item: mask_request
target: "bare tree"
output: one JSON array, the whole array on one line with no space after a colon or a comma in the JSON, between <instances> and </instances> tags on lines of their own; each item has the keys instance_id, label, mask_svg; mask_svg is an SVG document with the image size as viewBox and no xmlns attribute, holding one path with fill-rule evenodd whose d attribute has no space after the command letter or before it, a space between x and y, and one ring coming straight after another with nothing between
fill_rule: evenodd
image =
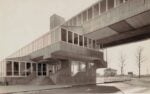
<instances>
[{"instance_id":1,"label":"bare tree","mask_svg":"<svg viewBox=\"0 0 150 94\"><path fill-rule=\"evenodd\" d=\"M126 58L125 54L121 53L119 58L120 64L119 66L120 68L121 75L124 75L124 71L125 67L126 63L125 65L126 59Z\"/></svg>"},{"instance_id":2,"label":"bare tree","mask_svg":"<svg viewBox=\"0 0 150 94\"><path fill-rule=\"evenodd\" d=\"M141 66L142 64L145 60L145 55L144 57L143 52L144 48L142 47L138 47L136 54L136 62L138 67L139 77L140 79L141 75Z\"/></svg>"}]
</instances>

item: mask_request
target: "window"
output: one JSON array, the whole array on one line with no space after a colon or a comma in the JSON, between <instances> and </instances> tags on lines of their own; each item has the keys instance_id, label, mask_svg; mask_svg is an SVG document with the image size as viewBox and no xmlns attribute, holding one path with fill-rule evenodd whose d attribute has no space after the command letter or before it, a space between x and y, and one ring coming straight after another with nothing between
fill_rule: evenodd
<instances>
[{"instance_id":1,"label":"window","mask_svg":"<svg viewBox=\"0 0 150 94\"><path fill-rule=\"evenodd\" d=\"M100 9L101 13L105 12L106 10L106 0L102 0L100 3Z\"/></svg>"},{"instance_id":2,"label":"window","mask_svg":"<svg viewBox=\"0 0 150 94\"><path fill-rule=\"evenodd\" d=\"M32 63L33 69L33 71L36 71L36 63Z\"/></svg>"},{"instance_id":3,"label":"window","mask_svg":"<svg viewBox=\"0 0 150 94\"><path fill-rule=\"evenodd\" d=\"M83 14L83 22L87 21L87 11L84 11Z\"/></svg>"},{"instance_id":4,"label":"window","mask_svg":"<svg viewBox=\"0 0 150 94\"><path fill-rule=\"evenodd\" d=\"M114 8L114 0L108 0L108 9Z\"/></svg>"},{"instance_id":5,"label":"window","mask_svg":"<svg viewBox=\"0 0 150 94\"><path fill-rule=\"evenodd\" d=\"M47 69L46 64L43 64L43 75L47 75L46 74Z\"/></svg>"},{"instance_id":6,"label":"window","mask_svg":"<svg viewBox=\"0 0 150 94\"><path fill-rule=\"evenodd\" d=\"M89 48L92 48L92 39L89 39Z\"/></svg>"},{"instance_id":7,"label":"window","mask_svg":"<svg viewBox=\"0 0 150 94\"><path fill-rule=\"evenodd\" d=\"M14 75L19 75L19 63L18 62L14 62Z\"/></svg>"},{"instance_id":8,"label":"window","mask_svg":"<svg viewBox=\"0 0 150 94\"><path fill-rule=\"evenodd\" d=\"M94 7L94 16L100 15L99 14L99 4L96 4Z\"/></svg>"},{"instance_id":9,"label":"window","mask_svg":"<svg viewBox=\"0 0 150 94\"><path fill-rule=\"evenodd\" d=\"M67 36L67 31L65 29L61 29L61 40L63 41L67 41L67 38L66 40Z\"/></svg>"},{"instance_id":10,"label":"window","mask_svg":"<svg viewBox=\"0 0 150 94\"><path fill-rule=\"evenodd\" d=\"M88 8L88 20L92 19L92 14L93 12L91 7L89 10Z\"/></svg>"},{"instance_id":11,"label":"window","mask_svg":"<svg viewBox=\"0 0 150 94\"><path fill-rule=\"evenodd\" d=\"M11 61L7 61L6 69L7 73L7 76L11 76L12 74L12 62Z\"/></svg>"},{"instance_id":12,"label":"window","mask_svg":"<svg viewBox=\"0 0 150 94\"><path fill-rule=\"evenodd\" d=\"M31 74L31 63L26 63L27 76Z\"/></svg>"},{"instance_id":13,"label":"window","mask_svg":"<svg viewBox=\"0 0 150 94\"><path fill-rule=\"evenodd\" d=\"M96 48L96 42L97 41L93 40L93 48Z\"/></svg>"},{"instance_id":14,"label":"window","mask_svg":"<svg viewBox=\"0 0 150 94\"><path fill-rule=\"evenodd\" d=\"M87 47L87 39L88 38L84 37L84 47Z\"/></svg>"},{"instance_id":15,"label":"window","mask_svg":"<svg viewBox=\"0 0 150 94\"><path fill-rule=\"evenodd\" d=\"M24 62L20 62L20 72L21 76L25 76L26 72L25 74L26 71L25 70L25 63Z\"/></svg>"},{"instance_id":16,"label":"window","mask_svg":"<svg viewBox=\"0 0 150 94\"><path fill-rule=\"evenodd\" d=\"M80 35L79 38L79 45L82 46L83 46L83 36Z\"/></svg>"},{"instance_id":17,"label":"window","mask_svg":"<svg viewBox=\"0 0 150 94\"><path fill-rule=\"evenodd\" d=\"M74 44L78 45L78 34L74 33Z\"/></svg>"},{"instance_id":18,"label":"window","mask_svg":"<svg viewBox=\"0 0 150 94\"><path fill-rule=\"evenodd\" d=\"M72 22L73 20L73 26L76 26L77 25L77 21L76 17L74 18L73 18Z\"/></svg>"},{"instance_id":19,"label":"window","mask_svg":"<svg viewBox=\"0 0 150 94\"><path fill-rule=\"evenodd\" d=\"M42 72L42 67L41 69L42 65L41 63L38 63L38 76L42 75L41 70Z\"/></svg>"},{"instance_id":20,"label":"window","mask_svg":"<svg viewBox=\"0 0 150 94\"><path fill-rule=\"evenodd\" d=\"M55 41L55 32L53 30L51 33L51 42L54 43Z\"/></svg>"},{"instance_id":21,"label":"window","mask_svg":"<svg viewBox=\"0 0 150 94\"><path fill-rule=\"evenodd\" d=\"M72 32L68 31L68 42L71 43L72 43Z\"/></svg>"},{"instance_id":22,"label":"window","mask_svg":"<svg viewBox=\"0 0 150 94\"><path fill-rule=\"evenodd\" d=\"M81 25L82 22L81 17L82 17L81 14L79 16L78 14L77 25Z\"/></svg>"},{"instance_id":23,"label":"window","mask_svg":"<svg viewBox=\"0 0 150 94\"><path fill-rule=\"evenodd\" d=\"M116 0L116 4L117 6L121 4L121 2L122 4L124 0Z\"/></svg>"},{"instance_id":24,"label":"window","mask_svg":"<svg viewBox=\"0 0 150 94\"><path fill-rule=\"evenodd\" d=\"M79 65L80 70L79 68L80 72L85 72L86 70L86 63L84 62L80 62Z\"/></svg>"}]
</instances>

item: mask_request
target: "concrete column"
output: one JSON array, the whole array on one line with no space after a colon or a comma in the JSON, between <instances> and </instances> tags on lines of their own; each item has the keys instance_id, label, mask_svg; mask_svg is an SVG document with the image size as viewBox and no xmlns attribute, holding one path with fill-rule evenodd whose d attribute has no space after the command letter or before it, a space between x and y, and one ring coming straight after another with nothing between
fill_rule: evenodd
<instances>
[{"instance_id":1,"label":"concrete column","mask_svg":"<svg viewBox=\"0 0 150 94\"><path fill-rule=\"evenodd\" d=\"M66 34L67 32L66 38L68 44L68 30L66 30L67 31Z\"/></svg>"},{"instance_id":2,"label":"concrete column","mask_svg":"<svg viewBox=\"0 0 150 94\"><path fill-rule=\"evenodd\" d=\"M38 63L36 63L36 76L38 76Z\"/></svg>"},{"instance_id":3,"label":"concrete column","mask_svg":"<svg viewBox=\"0 0 150 94\"><path fill-rule=\"evenodd\" d=\"M84 35L83 37L83 48L84 46Z\"/></svg>"},{"instance_id":4,"label":"concrete column","mask_svg":"<svg viewBox=\"0 0 150 94\"><path fill-rule=\"evenodd\" d=\"M101 13L101 5L100 4L101 2L98 3L99 7L99 16Z\"/></svg>"},{"instance_id":5,"label":"concrete column","mask_svg":"<svg viewBox=\"0 0 150 94\"><path fill-rule=\"evenodd\" d=\"M74 33L72 31L72 44L74 44Z\"/></svg>"},{"instance_id":6,"label":"concrete column","mask_svg":"<svg viewBox=\"0 0 150 94\"><path fill-rule=\"evenodd\" d=\"M117 0L114 0L114 7L117 7Z\"/></svg>"},{"instance_id":7,"label":"concrete column","mask_svg":"<svg viewBox=\"0 0 150 94\"><path fill-rule=\"evenodd\" d=\"M108 0L106 0L106 11L108 11Z\"/></svg>"},{"instance_id":8,"label":"concrete column","mask_svg":"<svg viewBox=\"0 0 150 94\"><path fill-rule=\"evenodd\" d=\"M43 77L43 64L41 64L41 74Z\"/></svg>"},{"instance_id":9,"label":"concrete column","mask_svg":"<svg viewBox=\"0 0 150 94\"><path fill-rule=\"evenodd\" d=\"M18 62L19 66L19 76L21 76L21 62Z\"/></svg>"},{"instance_id":10,"label":"concrete column","mask_svg":"<svg viewBox=\"0 0 150 94\"><path fill-rule=\"evenodd\" d=\"M27 75L27 62L25 62L25 78Z\"/></svg>"},{"instance_id":11,"label":"concrete column","mask_svg":"<svg viewBox=\"0 0 150 94\"><path fill-rule=\"evenodd\" d=\"M33 63L29 63L31 64L31 73L33 73Z\"/></svg>"},{"instance_id":12,"label":"concrete column","mask_svg":"<svg viewBox=\"0 0 150 94\"><path fill-rule=\"evenodd\" d=\"M46 75L49 76L49 66L50 65L46 64L46 73L47 71Z\"/></svg>"},{"instance_id":13,"label":"concrete column","mask_svg":"<svg viewBox=\"0 0 150 94\"><path fill-rule=\"evenodd\" d=\"M123 3L127 2L125 1L127 0L123 0Z\"/></svg>"},{"instance_id":14,"label":"concrete column","mask_svg":"<svg viewBox=\"0 0 150 94\"><path fill-rule=\"evenodd\" d=\"M11 65L12 69L12 78L14 75L14 61L10 61L12 62L12 67Z\"/></svg>"},{"instance_id":15,"label":"concrete column","mask_svg":"<svg viewBox=\"0 0 150 94\"><path fill-rule=\"evenodd\" d=\"M94 6L92 6L92 20L94 17Z\"/></svg>"},{"instance_id":16,"label":"concrete column","mask_svg":"<svg viewBox=\"0 0 150 94\"><path fill-rule=\"evenodd\" d=\"M78 37L78 47L79 45L79 35L77 33Z\"/></svg>"}]
</instances>

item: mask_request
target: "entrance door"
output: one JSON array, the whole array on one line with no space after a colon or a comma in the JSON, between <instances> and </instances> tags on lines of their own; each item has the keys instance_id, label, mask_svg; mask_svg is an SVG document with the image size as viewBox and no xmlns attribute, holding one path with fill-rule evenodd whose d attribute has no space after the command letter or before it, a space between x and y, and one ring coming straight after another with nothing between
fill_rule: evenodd
<instances>
[{"instance_id":1,"label":"entrance door","mask_svg":"<svg viewBox=\"0 0 150 94\"><path fill-rule=\"evenodd\" d=\"M38 76L46 76L47 74L47 68L45 63L38 63Z\"/></svg>"}]
</instances>

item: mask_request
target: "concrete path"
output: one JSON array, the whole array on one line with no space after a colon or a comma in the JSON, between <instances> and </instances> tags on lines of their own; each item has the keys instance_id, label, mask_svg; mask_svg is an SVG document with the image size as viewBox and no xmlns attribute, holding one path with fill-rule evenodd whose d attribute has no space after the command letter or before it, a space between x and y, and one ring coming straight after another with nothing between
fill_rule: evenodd
<instances>
[{"instance_id":1,"label":"concrete path","mask_svg":"<svg viewBox=\"0 0 150 94\"><path fill-rule=\"evenodd\" d=\"M40 85L42 86L28 85L14 85L12 86L0 86L0 94L4 94L17 93L19 94L19 92L29 92L33 91L46 90L55 89L64 88L71 87L71 85L42 85L44 86Z\"/></svg>"}]
</instances>

